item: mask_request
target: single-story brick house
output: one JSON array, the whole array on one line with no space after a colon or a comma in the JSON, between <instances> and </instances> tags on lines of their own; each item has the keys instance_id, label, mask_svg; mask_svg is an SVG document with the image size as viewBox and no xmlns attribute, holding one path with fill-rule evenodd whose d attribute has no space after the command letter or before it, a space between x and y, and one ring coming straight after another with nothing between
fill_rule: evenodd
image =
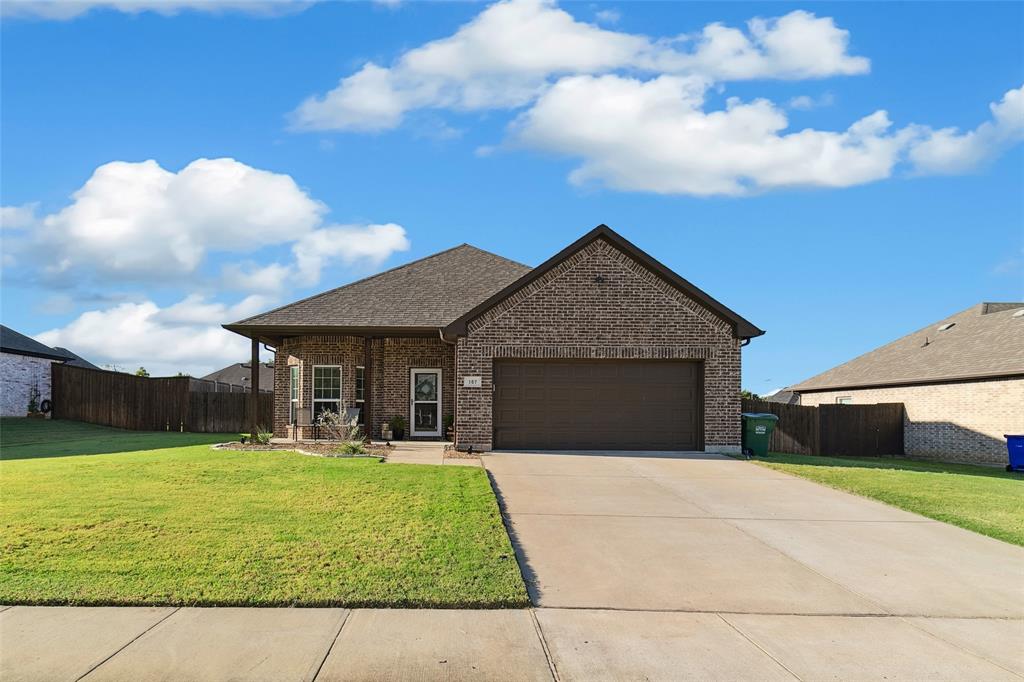
<instances>
[{"instance_id":1,"label":"single-story brick house","mask_svg":"<svg viewBox=\"0 0 1024 682\"><path fill-rule=\"evenodd\" d=\"M374 437L388 419L400 414L408 421L407 437L440 439L445 416L453 415L458 449L620 449L738 451L740 446L740 389L741 347L764 332L679 276L602 224L534 269L466 244L224 327L275 349L275 436L307 435L293 432L296 414L357 407Z\"/></svg>"},{"instance_id":2,"label":"single-story brick house","mask_svg":"<svg viewBox=\"0 0 1024 682\"><path fill-rule=\"evenodd\" d=\"M1003 435L1024 433L1024 302L1006 303L983 302L788 388L800 396L800 404L902 402L905 406L904 446L907 455L937 460L1005 464L1007 453Z\"/></svg>"},{"instance_id":3,"label":"single-story brick house","mask_svg":"<svg viewBox=\"0 0 1024 682\"><path fill-rule=\"evenodd\" d=\"M37 393L37 402L51 399L51 365L55 362L63 363L72 360L68 354L45 345L8 327L0 325L0 417L25 417L28 412L28 405L33 392Z\"/></svg>"}]
</instances>

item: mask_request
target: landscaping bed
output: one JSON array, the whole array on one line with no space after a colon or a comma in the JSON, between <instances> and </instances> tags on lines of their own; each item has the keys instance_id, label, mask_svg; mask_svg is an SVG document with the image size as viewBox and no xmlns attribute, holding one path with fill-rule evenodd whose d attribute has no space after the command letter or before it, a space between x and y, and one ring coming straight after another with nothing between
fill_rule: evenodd
<instances>
[{"instance_id":1,"label":"landscaping bed","mask_svg":"<svg viewBox=\"0 0 1024 682\"><path fill-rule=\"evenodd\" d=\"M756 460L758 464L806 478L836 488L884 502L900 508L1018 545L1024 545L1024 475L992 467L890 458L859 459L797 455L772 453L767 460Z\"/></svg>"},{"instance_id":2,"label":"landscaping bed","mask_svg":"<svg viewBox=\"0 0 1024 682\"><path fill-rule=\"evenodd\" d=\"M477 468L383 464L375 457L322 458L275 450L258 453L209 447L216 434L203 434L205 443L174 447L184 434L142 434L85 428L86 439L55 444L65 455L55 458L47 444L19 445L19 460L0 462L3 494L0 498L0 604L456 607L485 608L528 606L526 591L485 470ZM148 449L133 452L116 445L119 438L134 443L143 435ZM95 454L97 437L114 446L110 454Z\"/></svg>"},{"instance_id":3,"label":"landscaping bed","mask_svg":"<svg viewBox=\"0 0 1024 682\"><path fill-rule=\"evenodd\" d=\"M341 444L336 442L297 442L293 444L279 443L260 444L258 443L233 441L216 445L217 449L248 451L291 451L327 457L352 457L357 456L386 457L393 447L388 445L380 444L364 444L365 452L355 455L341 451Z\"/></svg>"}]
</instances>

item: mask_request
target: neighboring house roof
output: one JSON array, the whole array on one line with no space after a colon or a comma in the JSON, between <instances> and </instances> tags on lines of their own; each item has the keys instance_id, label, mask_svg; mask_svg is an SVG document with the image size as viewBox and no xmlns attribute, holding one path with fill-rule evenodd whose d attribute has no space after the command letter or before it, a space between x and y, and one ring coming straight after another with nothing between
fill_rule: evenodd
<instances>
[{"instance_id":1,"label":"neighboring house roof","mask_svg":"<svg viewBox=\"0 0 1024 682\"><path fill-rule=\"evenodd\" d=\"M248 385L251 380L251 362L249 363L235 363L202 377L203 380L214 381L242 386ZM274 363L260 363L259 372L260 388L273 390L274 374Z\"/></svg>"},{"instance_id":2,"label":"neighboring house roof","mask_svg":"<svg viewBox=\"0 0 1024 682\"><path fill-rule=\"evenodd\" d=\"M1024 302L1010 303L980 303L791 387L792 391L803 392L890 385L929 383L1019 375L1024 374Z\"/></svg>"},{"instance_id":3,"label":"neighboring house roof","mask_svg":"<svg viewBox=\"0 0 1024 682\"><path fill-rule=\"evenodd\" d=\"M764 398L767 402L780 403L790 405L798 405L800 401L798 394L788 389L784 389L776 392L771 395Z\"/></svg>"},{"instance_id":4,"label":"neighboring house roof","mask_svg":"<svg viewBox=\"0 0 1024 682\"><path fill-rule=\"evenodd\" d=\"M62 347L54 347L54 350L62 353L69 358L65 363L68 365L83 368L100 370L101 368L94 364L86 360L80 356L66 348Z\"/></svg>"},{"instance_id":5,"label":"neighboring house roof","mask_svg":"<svg viewBox=\"0 0 1024 682\"><path fill-rule=\"evenodd\" d=\"M540 277L574 254L598 239L605 240L659 276L669 284L710 310L732 326L736 338L748 339L766 333L659 262L604 224L595 228L543 263L522 276L463 314L444 328L443 333L445 337L452 338L466 334L469 322Z\"/></svg>"},{"instance_id":6,"label":"neighboring house roof","mask_svg":"<svg viewBox=\"0 0 1024 682\"><path fill-rule=\"evenodd\" d=\"M6 326L0 325L0 348L3 352L64 361L70 358L58 350L45 345Z\"/></svg>"},{"instance_id":7,"label":"neighboring house roof","mask_svg":"<svg viewBox=\"0 0 1024 682\"><path fill-rule=\"evenodd\" d=\"M376 331L436 333L439 329L531 269L527 266L467 244L463 244L361 280L231 324L225 324L225 328L250 337L269 338L295 332L312 333L344 330L365 332Z\"/></svg>"}]
</instances>

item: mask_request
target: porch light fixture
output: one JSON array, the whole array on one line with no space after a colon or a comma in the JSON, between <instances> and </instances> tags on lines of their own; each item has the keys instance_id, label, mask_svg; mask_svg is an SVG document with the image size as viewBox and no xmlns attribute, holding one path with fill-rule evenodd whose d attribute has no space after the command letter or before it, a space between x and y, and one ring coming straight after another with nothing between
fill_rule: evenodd
<instances>
[{"instance_id":1,"label":"porch light fixture","mask_svg":"<svg viewBox=\"0 0 1024 682\"><path fill-rule=\"evenodd\" d=\"M604 276L599 274L600 275L595 276L594 281L595 282L599 284L603 284L606 280Z\"/></svg>"}]
</instances>

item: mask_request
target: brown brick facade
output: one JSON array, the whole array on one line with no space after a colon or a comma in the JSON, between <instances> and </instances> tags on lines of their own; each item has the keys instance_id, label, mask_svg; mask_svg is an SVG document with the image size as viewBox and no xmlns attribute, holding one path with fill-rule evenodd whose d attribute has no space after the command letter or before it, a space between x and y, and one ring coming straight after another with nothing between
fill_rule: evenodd
<instances>
[{"instance_id":1,"label":"brown brick facade","mask_svg":"<svg viewBox=\"0 0 1024 682\"><path fill-rule=\"evenodd\" d=\"M1007 456L1004 434L1024 434L1024 378L910 386L801 393L801 405L834 404L841 398L851 398L854 404L902 402L905 406L904 448L908 456L947 461L958 461L972 463L1006 464Z\"/></svg>"},{"instance_id":2,"label":"brown brick facade","mask_svg":"<svg viewBox=\"0 0 1024 682\"><path fill-rule=\"evenodd\" d=\"M740 440L740 341L734 337L730 325L606 241L596 240L468 324L468 335L458 339L456 382L457 398L456 431L457 447L489 450L492 445L492 375L494 358L681 359L701 360L704 367L704 443L707 450L738 451ZM481 388L462 387L464 376L482 376Z\"/></svg>"},{"instance_id":3,"label":"brown brick facade","mask_svg":"<svg viewBox=\"0 0 1024 682\"><path fill-rule=\"evenodd\" d=\"M442 415L453 414L455 349L453 345L442 342L439 338L375 338L370 340L371 360L366 388L371 406L371 436L379 438L381 425L387 420L399 413L409 421L410 373L411 368L440 368L442 372ZM355 336L308 336L287 337L277 348L274 377L275 409L273 434L278 437L289 437L290 367L297 364L300 368L301 386L299 407L309 407L312 403L312 368L317 365L338 365L342 371L342 408L356 407L356 366L366 366L366 339Z\"/></svg>"}]
</instances>

